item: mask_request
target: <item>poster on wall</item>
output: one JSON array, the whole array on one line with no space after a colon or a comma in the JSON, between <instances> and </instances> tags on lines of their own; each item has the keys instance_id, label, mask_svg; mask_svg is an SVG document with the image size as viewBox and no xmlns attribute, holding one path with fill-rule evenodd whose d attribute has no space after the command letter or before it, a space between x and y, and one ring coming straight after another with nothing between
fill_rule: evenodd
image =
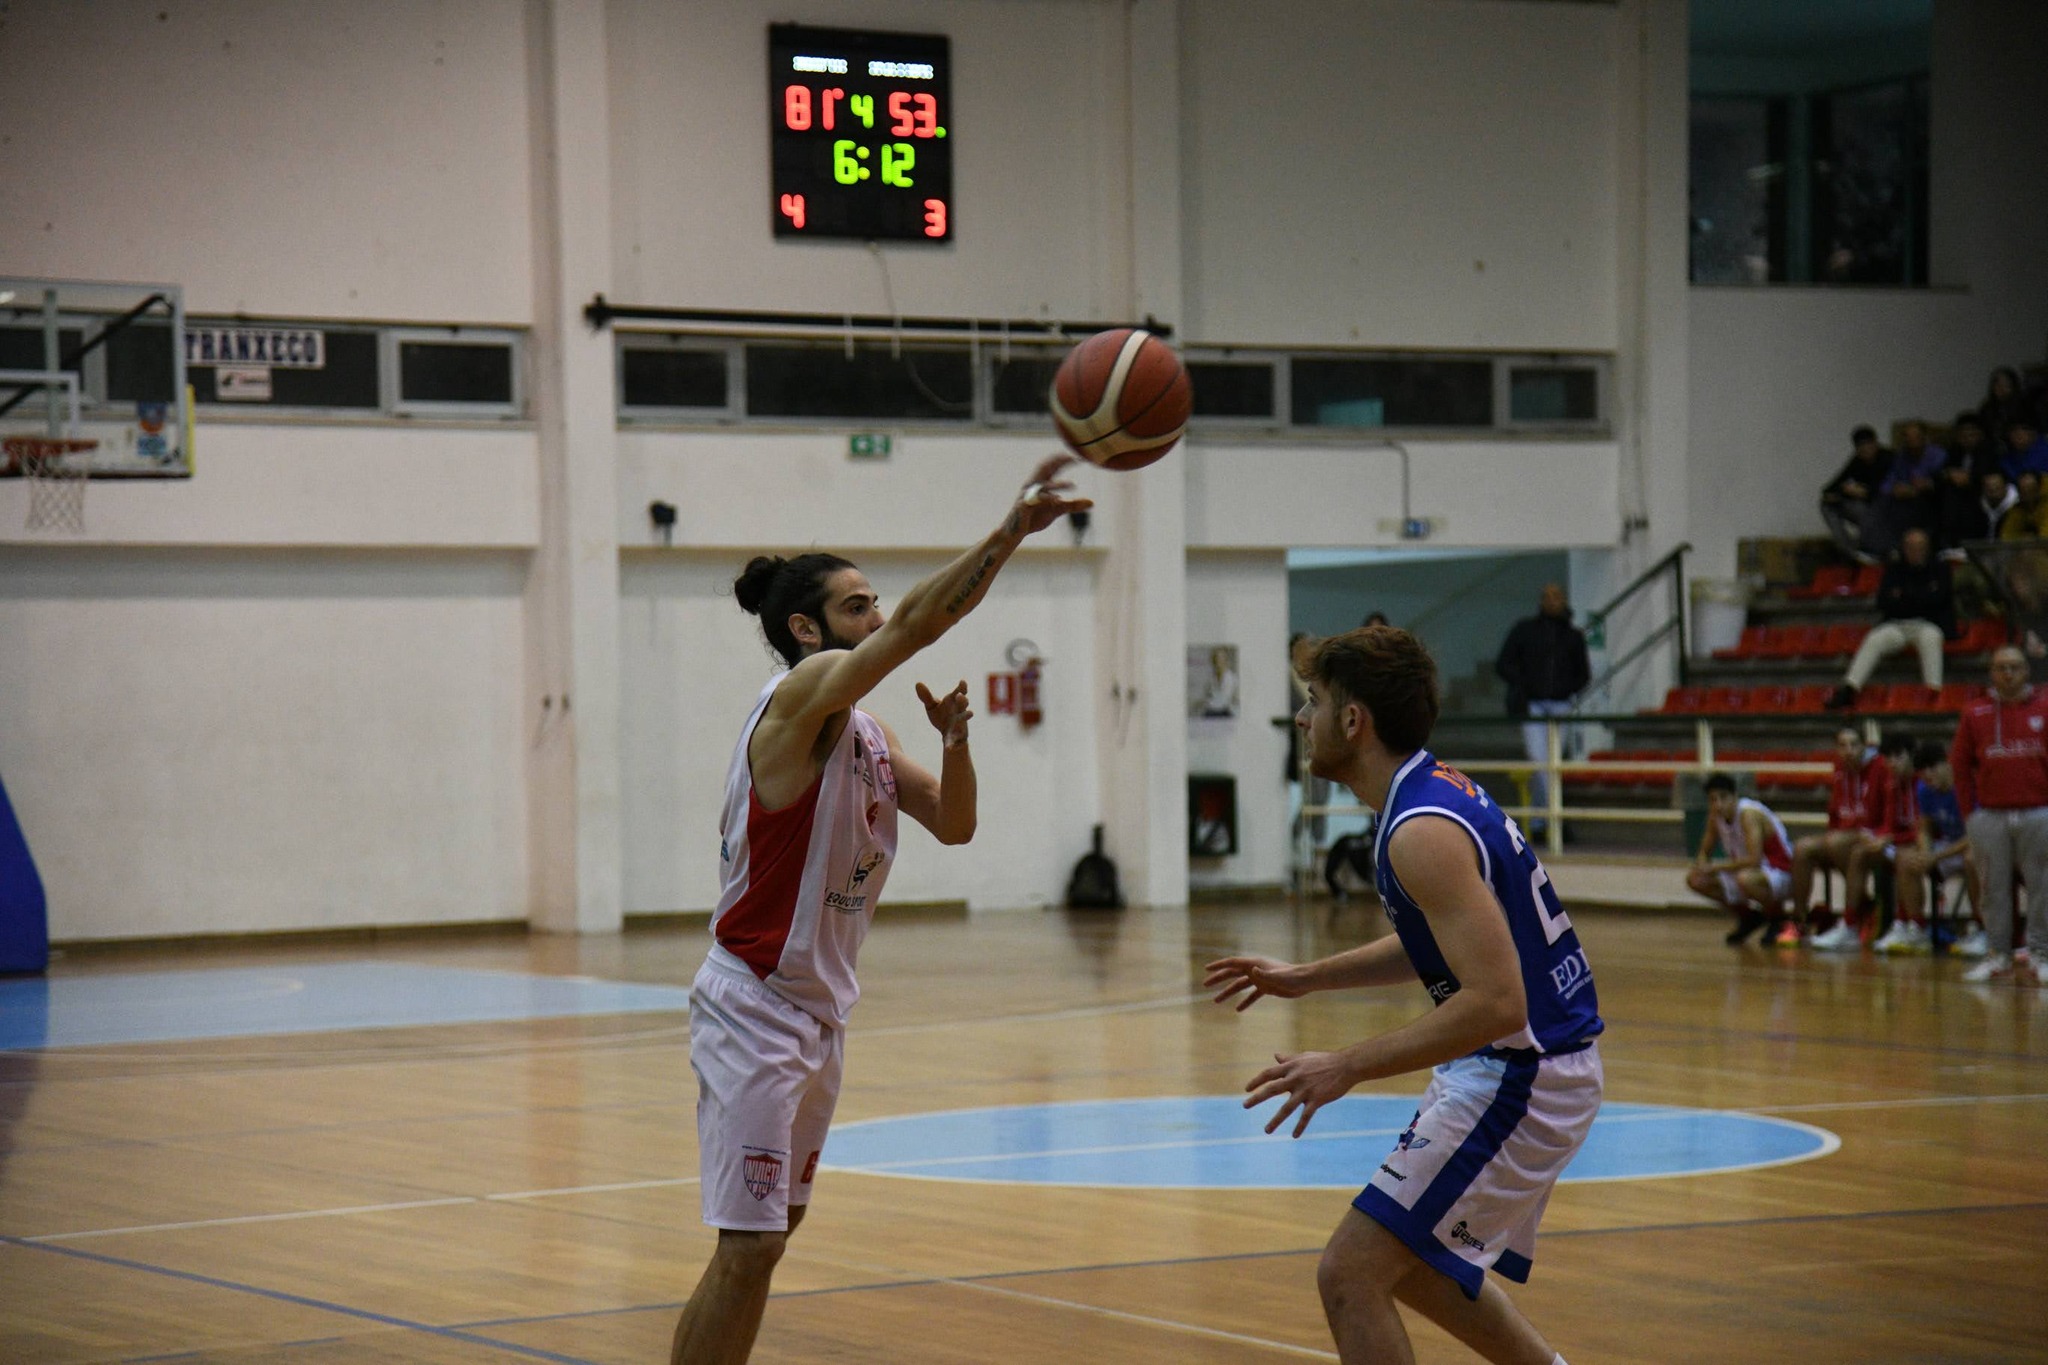
<instances>
[{"instance_id":1,"label":"poster on wall","mask_svg":"<svg viewBox=\"0 0 2048 1365\"><path fill-rule=\"evenodd\" d=\"M1229 719L1238 716L1240 708L1238 657L1238 646L1226 644L1189 645L1187 659L1187 694L1188 716L1197 719Z\"/></svg>"},{"instance_id":2,"label":"poster on wall","mask_svg":"<svg viewBox=\"0 0 2048 1365\"><path fill-rule=\"evenodd\" d=\"M1238 852L1235 776L1208 774L1190 774L1188 781L1189 805L1189 855L1195 857L1221 857L1234 855Z\"/></svg>"}]
</instances>

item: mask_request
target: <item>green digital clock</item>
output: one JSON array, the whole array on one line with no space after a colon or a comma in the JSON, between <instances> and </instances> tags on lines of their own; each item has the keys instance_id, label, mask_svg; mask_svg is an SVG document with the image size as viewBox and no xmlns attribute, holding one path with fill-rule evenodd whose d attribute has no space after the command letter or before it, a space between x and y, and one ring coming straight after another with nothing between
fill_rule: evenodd
<instances>
[{"instance_id":1,"label":"green digital clock","mask_svg":"<svg viewBox=\"0 0 2048 1365\"><path fill-rule=\"evenodd\" d=\"M777 238L843 238L941 243L952 240L955 222L952 200L948 39L944 36L773 25L769 27L771 131L771 220Z\"/></svg>"}]
</instances>

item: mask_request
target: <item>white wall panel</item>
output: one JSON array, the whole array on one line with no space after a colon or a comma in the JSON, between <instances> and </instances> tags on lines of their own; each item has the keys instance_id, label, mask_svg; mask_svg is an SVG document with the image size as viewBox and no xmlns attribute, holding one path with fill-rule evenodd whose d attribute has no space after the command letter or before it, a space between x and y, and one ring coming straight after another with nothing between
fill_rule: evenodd
<instances>
[{"instance_id":1,"label":"white wall panel","mask_svg":"<svg viewBox=\"0 0 2048 1365\"><path fill-rule=\"evenodd\" d=\"M200 4L144 0L14 0L0 40L7 76L0 84L0 230L9 274L183 283L189 310L296 316L522 323L531 312L524 8L518 0L354 0L336 6L224 0Z\"/></svg>"},{"instance_id":2,"label":"white wall panel","mask_svg":"<svg viewBox=\"0 0 2048 1365\"><path fill-rule=\"evenodd\" d=\"M1617 10L1605 5L1505 4L1487 0L1310 0L1275 10L1229 0L1188 0L1182 45L1189 335L1217 342L1460 348L1612 349L1616 344Z\"/></svg>"},{"instance_id":3,"label":"white wall panel","mask_svg":"<svg viewBox=\"0 0 2048 1365\"><path fill-rule=\"evenodd\" d=\"M94 481L85 494L85 535L68 540L128 545L530 547L536 543L538 468L534 432L529 428L396 427L203 423L197 431L195 473L188 479ZM50 544L51 534L25 532L28 491L20 481L0 482L0 542Z\"/></svg>"},{"instance_id":4,"label":"white wall panel","mask_svg":"<svg viewBox=\"0 0 2048 1365\"><path fill-rule=\"evenodd\" d=\"M1190 554L1187 564L1187 637L1190 647L1227 644L1238 646L1240 714L1232 719L1189 719L1188 766L1190 773L1228 773L1237 779L1239 853L1225 858L1192 858L1189 877L1191 886L1274 885L1290 879L1290 840L1285 769L1287 733L1270 722L1291 712L1286 643L1288 632L1288 579L1284 552L1252 554Z\"/></svg>"},{"instance_id":5,"label":"white wall panel","mask_svg":"<svg viewBox=\"0 0 2048 1365\"><path fill-rule=\"evenodd\" d=\"M505 554L418 556L10 549L0 561L0 766L48 891L51 937L61 940L522 918L526 911L520 592L524 556Z\"/></svg>"}]
</instances>

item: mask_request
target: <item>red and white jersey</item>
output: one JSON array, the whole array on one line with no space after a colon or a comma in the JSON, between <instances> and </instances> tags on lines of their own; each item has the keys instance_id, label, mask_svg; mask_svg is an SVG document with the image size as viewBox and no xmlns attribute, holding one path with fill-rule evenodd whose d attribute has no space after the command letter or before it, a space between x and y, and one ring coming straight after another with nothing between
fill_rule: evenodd
<instances>
[{"instance_id":1,"label":"red and white jersey","mask_svg":"<svg viewBox=\"0 0 2048 1365\"><path fill-rule=\"evenodd\" d=\"M1777 815L1768 807L1755 799L1743 797L1737 803L1733 819L1728 821L1714 820L1716 838L1725 854L1732 860L1742 861L1757 851L1747 848L1742 818L1746 811L1755 810L1764 818L1766 830L1765 843L1761 853L1761 867L1789 871L1792 865L1792 846L1785 827Z\"/></svg>"},{"instance_id":2,"label":"red and white jersey","mask_svg":"<svg viewBox=\"0 0 2048 1365\"><path fill-rule=\"evenodd\" d=\"M833 1027L843 1026L859 994L854 964L898 845L898 795L884 731L874 718L855 708L816 780L795 802L778 811L765 810L754 793L748 754L751 738L785 672L766 684L743 729L729 769L721 835L722 894L711 924L715 942L707 963L730 972L748 972L800 1008Z\"/></svg>"}]
</instances>

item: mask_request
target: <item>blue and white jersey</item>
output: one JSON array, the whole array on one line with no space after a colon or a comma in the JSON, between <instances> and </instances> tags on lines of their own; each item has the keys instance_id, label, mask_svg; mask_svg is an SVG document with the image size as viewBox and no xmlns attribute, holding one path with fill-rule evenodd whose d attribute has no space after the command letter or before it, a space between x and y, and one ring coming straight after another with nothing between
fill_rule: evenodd
<instances>
[{"instance_id":1,"label":"blue and white jersey","mask_svg":"<svg viewBox=\"0 0 2048 1365\"><path fill-rule=\"evenodd\" d=\"M1377 890L1407 956L1435 1003L1440 1004L1460 988L1442 955L1422 910L1398 883L1387 850L1389 838L1409 819L1426 814L1448 818L1464 828L1477 846L1482 873L1504 913L1519 957L1527 1004L1527 1025L1516 1034L1496 1040L1484 1053L1554 1053L1573 1050L1603 1031L1591 968L1542 866L1519 829L1469 778L1420 750L1395 773L1380 818L1376 865Z\"/></svg>"},{"instance_id":2,"label":"blue and white jersey","mask_svg":"<svg viewBox=\"0 0 2048 1365\"><path fill-rule=\"evenodd\" d=\"M1932 839L1937 849L1962 839L1965 831L1958 798L1953 788L1942 790L1921 779L1917 784L1918 807L1922 818L1928 822Z\"/></svg>"}]
</instances>

